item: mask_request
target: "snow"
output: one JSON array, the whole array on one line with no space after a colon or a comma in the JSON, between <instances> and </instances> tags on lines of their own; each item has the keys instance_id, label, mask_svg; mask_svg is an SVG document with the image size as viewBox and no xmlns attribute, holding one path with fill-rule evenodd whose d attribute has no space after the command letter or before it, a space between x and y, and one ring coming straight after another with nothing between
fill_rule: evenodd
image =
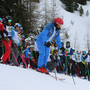
<instances>
[{"instance_id":1,"label":"snow","mask_svg":"<svg viewBox=\"0 0 90 90\"><path fill-rule=\"evenodd\" d=\"M90 88L90 83L87 79L85 80L77 77L73 77L75 81L76 85L74 85L73 81L72 76L68 76L63 74L57 74L58 77L66 79L64 81L56 80L48 75L43 74L31 69L25 69L20 67L12 66L11 66L0 64L0 90L89 90ZM87 9L89 12L90 13L90 1L87 2L87 5L82 6L84 10L84 14L81 18L76 10L74 13L67 12L63 7L65 6L59 1L61 0L55 0L54 1L56 5L54 9L55 9L55 13L57 13L55 17L58 17L56 16L63 18L64 22L64 24L62 28L69 28L69 32L68 33L70 36L68 40L71 42L71 47L77 50L88 50L87 45L87 39L88 41L90 37L89 33L90 35L90 15L87 18L86 13ZM43 9L45 5L45 0L39 0L41 1L39 5L39 11L41 10L42 12L40 13L45 14L44 11L46 9ZM46 5L51 11L52 6L49 5L53 5L52 2L53 0L47 0L47 5ZM75 24L71 24L72 21ZM50 73L53 75L54 75L54 73ZM76 40L76 44L75 42Z\"/></svg>"},{"instance_id":2,"label":"snow","mask_svg":"<svg viewBox=\"0 0 90 90\"><path fill-rule=\"evenodd\" d=\"M56 75L60 78L64 78L65 80L63 81L57 80L53 78L48 75L41 73L38 72L34 70L30 69L26 69L19 67L6 65L0 64L0 90L73 90L71 89L76 90L89 90L90 88L90 83L87 79L85 80L77 77L73 77L75 81L75 85L76 84L75 86L73 82L72 76L68 76L63 74L58 74ZM54 75L54 73L50 73L53 75Z\"/></svg>"},{"instance_id":3,"label":"snow","mask_svg":"<svg viewBox=\"0 0 90 90\"><path fill-rule=\"evenodd\" d=\"M67 28L69 29L68 33L69 35L69 39L68 39L71 43L71 47L75 49L75 50L79 50L80 51L84 50L88 51L88 47L87 44L90 44L89 40L89 36L90 30L89 31L90 27L90 14L89 16L86 16L87 9L89 11L89 15L90 13L90 1L87 1L87 5L82 5L82 7L84 11L84 12L83 16L80 16L78 11L76 11L73 13L68 12L64 9L65 5L63 5L60 1L60 0L50 0L46 0L46 8L48 17L50 18L51 17L52 19L52 16L49 16L51 14L47 12L51 10L52 10L53 6L53 1L54 1L55 7L54 5L54 9L55 17L59 17L63 18L64 22L64 24L62 28ZM38 10L44 14L45 14L45 0L40 0L40 2L38 6ZM42 18L42 22L43 24L43 20ZM80 3L79 6L81 6ZM73 24L71 23L72 21L73 23ZM89 48L90 50L90 47Z\"/></svg>"}]
</instances>

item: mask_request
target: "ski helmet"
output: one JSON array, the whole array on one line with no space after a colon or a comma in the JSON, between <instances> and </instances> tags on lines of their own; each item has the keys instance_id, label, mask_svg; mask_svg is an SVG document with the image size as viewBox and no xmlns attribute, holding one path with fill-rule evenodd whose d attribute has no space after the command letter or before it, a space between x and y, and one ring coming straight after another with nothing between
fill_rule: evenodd
<instances>
[{"instance_id":1,"label":"ski helmet","mask_svg":"<svg viewBox=\"0 0 90 90\"><path fill-rule=\"evenodd\" d=\"M4 17L2 20L3 23L6 23L6 19Z\"/></svg>"},{"instance_id":2,"label":"ski helmet","mask_svg":"<svg viewBox=\"0 0 90 90\"><path fill-rule=\"evenodd\" d=\"M14 27L19 26L17 27L21 27L22 26L18 23L15 23Z\"/></svg>"},{"instance_id":3,"label":"ski helmet","mask_svg":"<svg viewBox=\"0 0 90 90\"><path fill-rule=\"evenodd\" d=\"M21 35L22 38L25 38L25 35Z\"/></svg>"},{"instance_id":4,"label":"ski helmet","mask_svg":"<svg viewBox=\"0 0 90 90\"><path fill-rule=\"evenodd\" d=\"M70 45L70 42L68 41L65 43Z\"/></svg>"},{"instance_id":5,"label":"ski helmet","mask_svg":"<svg viewBox=\"0 0 90 90\"><path fill-rule=\"evenodd\" d=\"M0 18L1 23L2 22L2 18Z\"/></svg>"},{"instance_id":6,"label":"ski helmet","mask_svg":"<svg viewBox=\"0 0 90 90\"><path fill-rule=\"evenodd\" d=\"M86 51L83 51L83 54L86 54Z\"/></svg>"},{"instance_id":7,"label":"ski helmet","mask_svg":"<svg viewBox=\"0 0 90 90\"><path fill-rule=\"evenodd\" d=\"M64 46L64 44L65 43L61 42L62 46Z\"/></svg>"},{"instance_id":8,"label":"ski helmet","mask_svg":"<svg viewBox=\"0 0 90 90\"><path fill-rule=\"evenodd\" d=\"M54 19L54 23L56 23L62 25L63 25L63 20L61 18L57 17Z\"/></svg>"},{"instance_id":9,"label":"ski helmet","mask_svg":"<svg viewBox=\"0 0 90 90\"><path fill-rule=\"evenodd\" d=\"M6 22L12 22L12 17L10 16L6 16Z\"/></svg>"}]
</instances>

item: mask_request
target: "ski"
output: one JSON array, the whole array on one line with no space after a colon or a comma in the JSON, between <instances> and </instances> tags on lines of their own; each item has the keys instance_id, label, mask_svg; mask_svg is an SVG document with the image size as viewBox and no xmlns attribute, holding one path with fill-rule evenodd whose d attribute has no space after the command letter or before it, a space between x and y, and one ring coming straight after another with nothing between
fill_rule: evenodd
<instances>
[{"instance_id":1,"label":"ski","mask_svg":"<svg viewBox=\"0 0 90 90\"><path fill-rule=\"evenodd\" d=\"M66 79L57 77L54 76L49 74L51 77L57 80L58 80L62 81Z\"/></svg>"}]
</instances>

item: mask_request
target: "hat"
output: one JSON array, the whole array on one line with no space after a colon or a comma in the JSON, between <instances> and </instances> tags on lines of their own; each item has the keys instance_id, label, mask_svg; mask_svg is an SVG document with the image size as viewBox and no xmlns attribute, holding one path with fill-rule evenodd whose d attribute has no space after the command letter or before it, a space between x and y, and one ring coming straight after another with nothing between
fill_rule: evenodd
<instances>
[{"instance_id":1,"label":"hat","mask_svg":"<svg viewBox=\"0 0 90 90\"><path fill-rule=\"evenodd\" d=\"M63 20L61 18L57 17L54 19L54 23L56 23L62 25L63 25Z\"/></svg>"}]
</instances>

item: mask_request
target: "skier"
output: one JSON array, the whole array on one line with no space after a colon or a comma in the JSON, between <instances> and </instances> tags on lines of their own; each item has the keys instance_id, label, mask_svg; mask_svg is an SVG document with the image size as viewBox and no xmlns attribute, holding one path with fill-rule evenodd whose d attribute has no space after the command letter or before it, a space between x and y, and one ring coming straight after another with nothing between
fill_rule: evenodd
<instances>
[{"instance_id":1,"label":"skier","mask_svg":"<svg viewBox=\"0 0 90 90\"><path fill-rule=\"evenodd\" d=\"M30 68L31 68L35 69L36 67L35 63L36 65L35 60L35 59L33 55L34 46L32 45L29 46L31 47L27 47L24 51L24 56L25 54L26 58L27 65L30 64Z\"/></svg>"},{"instance_id":2,"label":"skier","mask_svg":"<svg viewBox=\"0 0 90 90\"><path fill-rule=\"evenodd\" d=\"M65 52L64 43L62 41L61 45L62 43L62 47L58 50L58 54L60 57L60 61L59 59L60 63L60 71L63 71L64 73L65 65Z\"/></svg>"},{"instance_id":3,"label":"skier","mask_svg":"<svg viewBox=\"0 0 90 90\"><path fill-rule=\"evenodd\" d=\"M12 17L11 16L6 16L6 31L3 32L7 32L4 34L4 39L2 40L5 47L6 48L6 51L2 58L4 64L6 61L9 63L10 63L10 53L11 53L10 47L11 47L11 22L12 22ZM3 30L2 30L3 31ZM8 33L7 33L8 32Z\"/></svg>"},{"instance_id":4,"label":"skier","mask_svg":"<svg viewBox=\"0 0 90 90\"><path fill-rule=\"evenodd\" d=\"M11 32L11 37L15 44L18 46L20 41L20 33L19 35L18 31L21 26L19 23L15 23L13 30Z\"/></svg>"},{"instance_id":5,"label":"skier","mask_svg":"<svg viewBox=\"0 0 90 90\"><path fill-rule=\"evenodd\" d=\"M83 66L82 61L84 61L83 57L80 51L76 51L78 52L75 54L75 59L77 63L76 68L78 72L77 71L78 77L80 77L84 75L84 71L86 70L83 70Z\"/></svg>"},{"instance_id":6,"label":"skier","mask_svg":"<svg viewBox=\"0 0 90 90\"><path fill-rule=\"evenodd\" d=\"M4 25L2 23L2 18L0 18L0 59L2 63L2 57L3 53L1 52L4 52L2 41L3 38L4 40L4 36L3 34L4 32L7 36L8 34L8 33L5 29Z\"/></svg>"},{"instance_id":7,"label":"skier","mask_svg":"<svg viewBox=\"0 0 90 90\"><path fill-rule=\"evenodd\" d=\"M0 18L0 34L2 37L3 40L4 38L3 32L4 33L8 36L8 32L6 31L4 26L2 22L2 18Z\"/></svg>"},{"instance_id":8,"label":"skier","mask_svg":"<svg viewBox=\"0 0 90 90\"><path fill-rule=\"evenodd\" d=\"M15 23L14 27L12 27L11 36L13 42L12 42L12 50L13 50L13 52L15 55L12 54L12 58L11 59L12 62L13 62L14 65L18 66L18 64L17 61L20 63L21 62L21 59L20 60L19 51L17 47L19 46L19 43L20 43L20 34L18 33L18 31L21 26L19 23ZM16 59L19 59L16 61ZM16 58L16 59L15 59Z\"/></svg>"},{"instance_id":9,"label":"skier","mask_svg":"<svg viewBox=\"0 0 90 90\"><path fill-rule=\"evenodd\" d=\"M71 68L72 64L71 61L72 61L70 57L72 54L73 56L73 50L70 45L70 42L68 40L66 43L66 48L67 54L66 58L65 63L66 66L65 66L67 70L66 69L67 74L69 74L70 76L71 72Z\"/></svg>"},{"instance_id":10,"label":"skier","mask_svg":"<svg viewBox=\"0 0 90 90\"><path fill-rule=\"evenodd\" d=\"M39 53L38 66L37 71L44 73L48 73L47 68L46 70L48 56L49 54L49 48L51 44L51 42L55 36L56 40L56 42L58 46L59 50L61 47L61 42L60 35L60 31L59 31L61 27L63 24L63 20L60 18L58 17L54 19L55 20L51 22L47 25L45 27L41 33L37 36L37 42L36 40L37 44Z\"/></svg>"},{"instance_id":11,"label":"skier","mask_svg":"<svg viewBox=\"0 0 90 90\"><path fill-rule=\"evenodd\" d=\"M88 52L84 58L86 63L86 65L88 72L88 81L90 81L90 50L88 50Z\"/></svg>"}]
</instances>

